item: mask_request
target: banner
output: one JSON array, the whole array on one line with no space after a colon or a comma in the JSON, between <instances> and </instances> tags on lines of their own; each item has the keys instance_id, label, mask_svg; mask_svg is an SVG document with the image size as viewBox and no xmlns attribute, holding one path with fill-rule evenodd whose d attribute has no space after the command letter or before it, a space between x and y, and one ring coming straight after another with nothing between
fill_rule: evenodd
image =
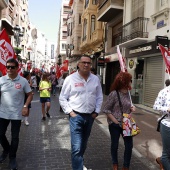
<instances>
[{"instance_id":1,"label":"banner","mask_svg":"<svg viewBox=\"0 0 170 170\"><path fill-rule=\"evenodd\" d=\"M166 71L169 75L170 73L170 53L165 47L160 44L159 43L159 48L161 51L163 58L165 62L166 67Z\"/></svg>"}]
</instances>

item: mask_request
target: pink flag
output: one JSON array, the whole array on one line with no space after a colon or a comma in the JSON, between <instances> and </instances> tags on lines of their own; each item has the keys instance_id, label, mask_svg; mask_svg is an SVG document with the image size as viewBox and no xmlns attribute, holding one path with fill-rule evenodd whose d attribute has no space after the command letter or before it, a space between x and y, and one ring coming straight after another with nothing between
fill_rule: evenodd
<instances>
[{"instance_id":1,"label":"pink flag","mask_svg":"<svg viewBox=\"0 0 170 170\"><path fill-rule=\"evenodd\" d=\"M127 71L126 66L126 62L124 57L122 57L122 55L120 51L119 47L117 44L117 49L118 57L120 65L121 70L122 72L126 72Z\"/></svg>"},{"instance_id":2,"label":"pink flag","mask_svg":"<svg viewBox=\"0 0 170 170\"><path fill-rule=\"evenodd\" d=\"M167 68L166 71L169 75L170 73L170 53L165 47L160 44L159 45L159 49L160 49L164 60Z\"/></svg>"}]
</instances>

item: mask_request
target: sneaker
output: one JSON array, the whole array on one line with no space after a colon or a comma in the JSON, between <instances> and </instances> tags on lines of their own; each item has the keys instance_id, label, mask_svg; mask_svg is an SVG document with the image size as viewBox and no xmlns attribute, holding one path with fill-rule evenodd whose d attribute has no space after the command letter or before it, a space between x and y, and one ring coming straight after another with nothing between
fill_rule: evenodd
<instances>
[{"instance_id":1,"label":"sneaker","mask_svg":"<svg viewBox=\"0 0 170 170\"><path fill-rule=\"evenodd\" d=\"M22 118L21 122L23 123L24 121Z\"/></svg>"},{"instance_id":2,"label":"sneaker","mask_svg":"<svg viewBox=\"0 0 170 170\"><path fill-rule=\"evenodd\" d=\"M46 114L48 118L51 118L50 114L47 112Z\"/></svg>"},{"instance_id":3,"label":"sneaker","mask_svg":"<svg viewBox=\"0 0 170 170\"><path fill-rule=\"evenodd\" d=\"M11 160L10 158L9 164L10 170L17 170L17 165L16 158L12 158Z\"/></svg>"},{"instance_id":4,"label":"sneaker","mask_svg":"<svg viewBox=\"0 0 170 170\"><path fill-rule=\"evenodd\" d=\"M29 123L26 119L25 121L25 125L28 126L29 124Z\"/></svg>"},{"instance_id":5,"label":"sneaker","mask_svg":"<svg viewBox=\"0 0 170 170\"><path fill-rule=\"evenodd\" d=\"M0 163L3 163L6 159L8 155L8 153L3 152L0 157Z\"/></svg>"},{"instance_id":6,"label":"sneaker","mask_svg":"<svg viewBox=\"0 0 170 170\"><path fill-rule=\"evenodd\" d=\"M42 117L42 121L45 121L46 119L46 117Z\"/></svg>"},{"instance_id":7,"label":"sneaker","mask_svg":"<svg viewBox=\"0 0 170 170\"><path fill-rule=\"evenodd\" d=\"M83 170L87 170L87 169L83 164Z\"/></svg>"}]
</instances>

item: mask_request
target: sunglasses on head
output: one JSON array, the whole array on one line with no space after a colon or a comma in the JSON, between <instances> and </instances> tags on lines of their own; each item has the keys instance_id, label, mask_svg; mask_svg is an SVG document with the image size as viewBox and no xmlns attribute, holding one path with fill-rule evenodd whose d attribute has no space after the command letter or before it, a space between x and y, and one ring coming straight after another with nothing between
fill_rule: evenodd
<instances>
[{"instance_id":1,"label":"sunglasses on head","mask_svg":"<svg viewBox=\"0 0 170 170\"><path fill-rule=\"evenodd\" d=\"M15 69L17 67L15 66L6 66L7 69Z\"/></svg>"}]
</instances>

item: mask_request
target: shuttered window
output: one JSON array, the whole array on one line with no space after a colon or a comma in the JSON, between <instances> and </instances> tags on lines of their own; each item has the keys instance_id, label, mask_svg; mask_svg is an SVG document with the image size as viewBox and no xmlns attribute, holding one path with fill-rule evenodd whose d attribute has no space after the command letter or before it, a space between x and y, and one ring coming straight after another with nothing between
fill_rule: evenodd
<instances>
[{"instance_id":1,"label":"shuttered window","mask_svg":"<svg viewBox=\"0 0 170 170\"><path fill-rule=\"evenodd\" d=\"M163 87L162 86L163 78L162 73L163 75L163 57L161 56L156 56L158 57L154 57L146 58L145 71L144 91L144 105L146 105L152 107L157 96L159 92Z\"/></svg>"},{"instance_id":2,"label":"shuttered window","mask_svg":"<svg viewBox=\"0 0 170 170\"><path fill-rule=\"evenodd\" d=\"M144 15L144 0L132 0L132 20L138 17L143 17Z\"/></svg>"}]
</instances>

